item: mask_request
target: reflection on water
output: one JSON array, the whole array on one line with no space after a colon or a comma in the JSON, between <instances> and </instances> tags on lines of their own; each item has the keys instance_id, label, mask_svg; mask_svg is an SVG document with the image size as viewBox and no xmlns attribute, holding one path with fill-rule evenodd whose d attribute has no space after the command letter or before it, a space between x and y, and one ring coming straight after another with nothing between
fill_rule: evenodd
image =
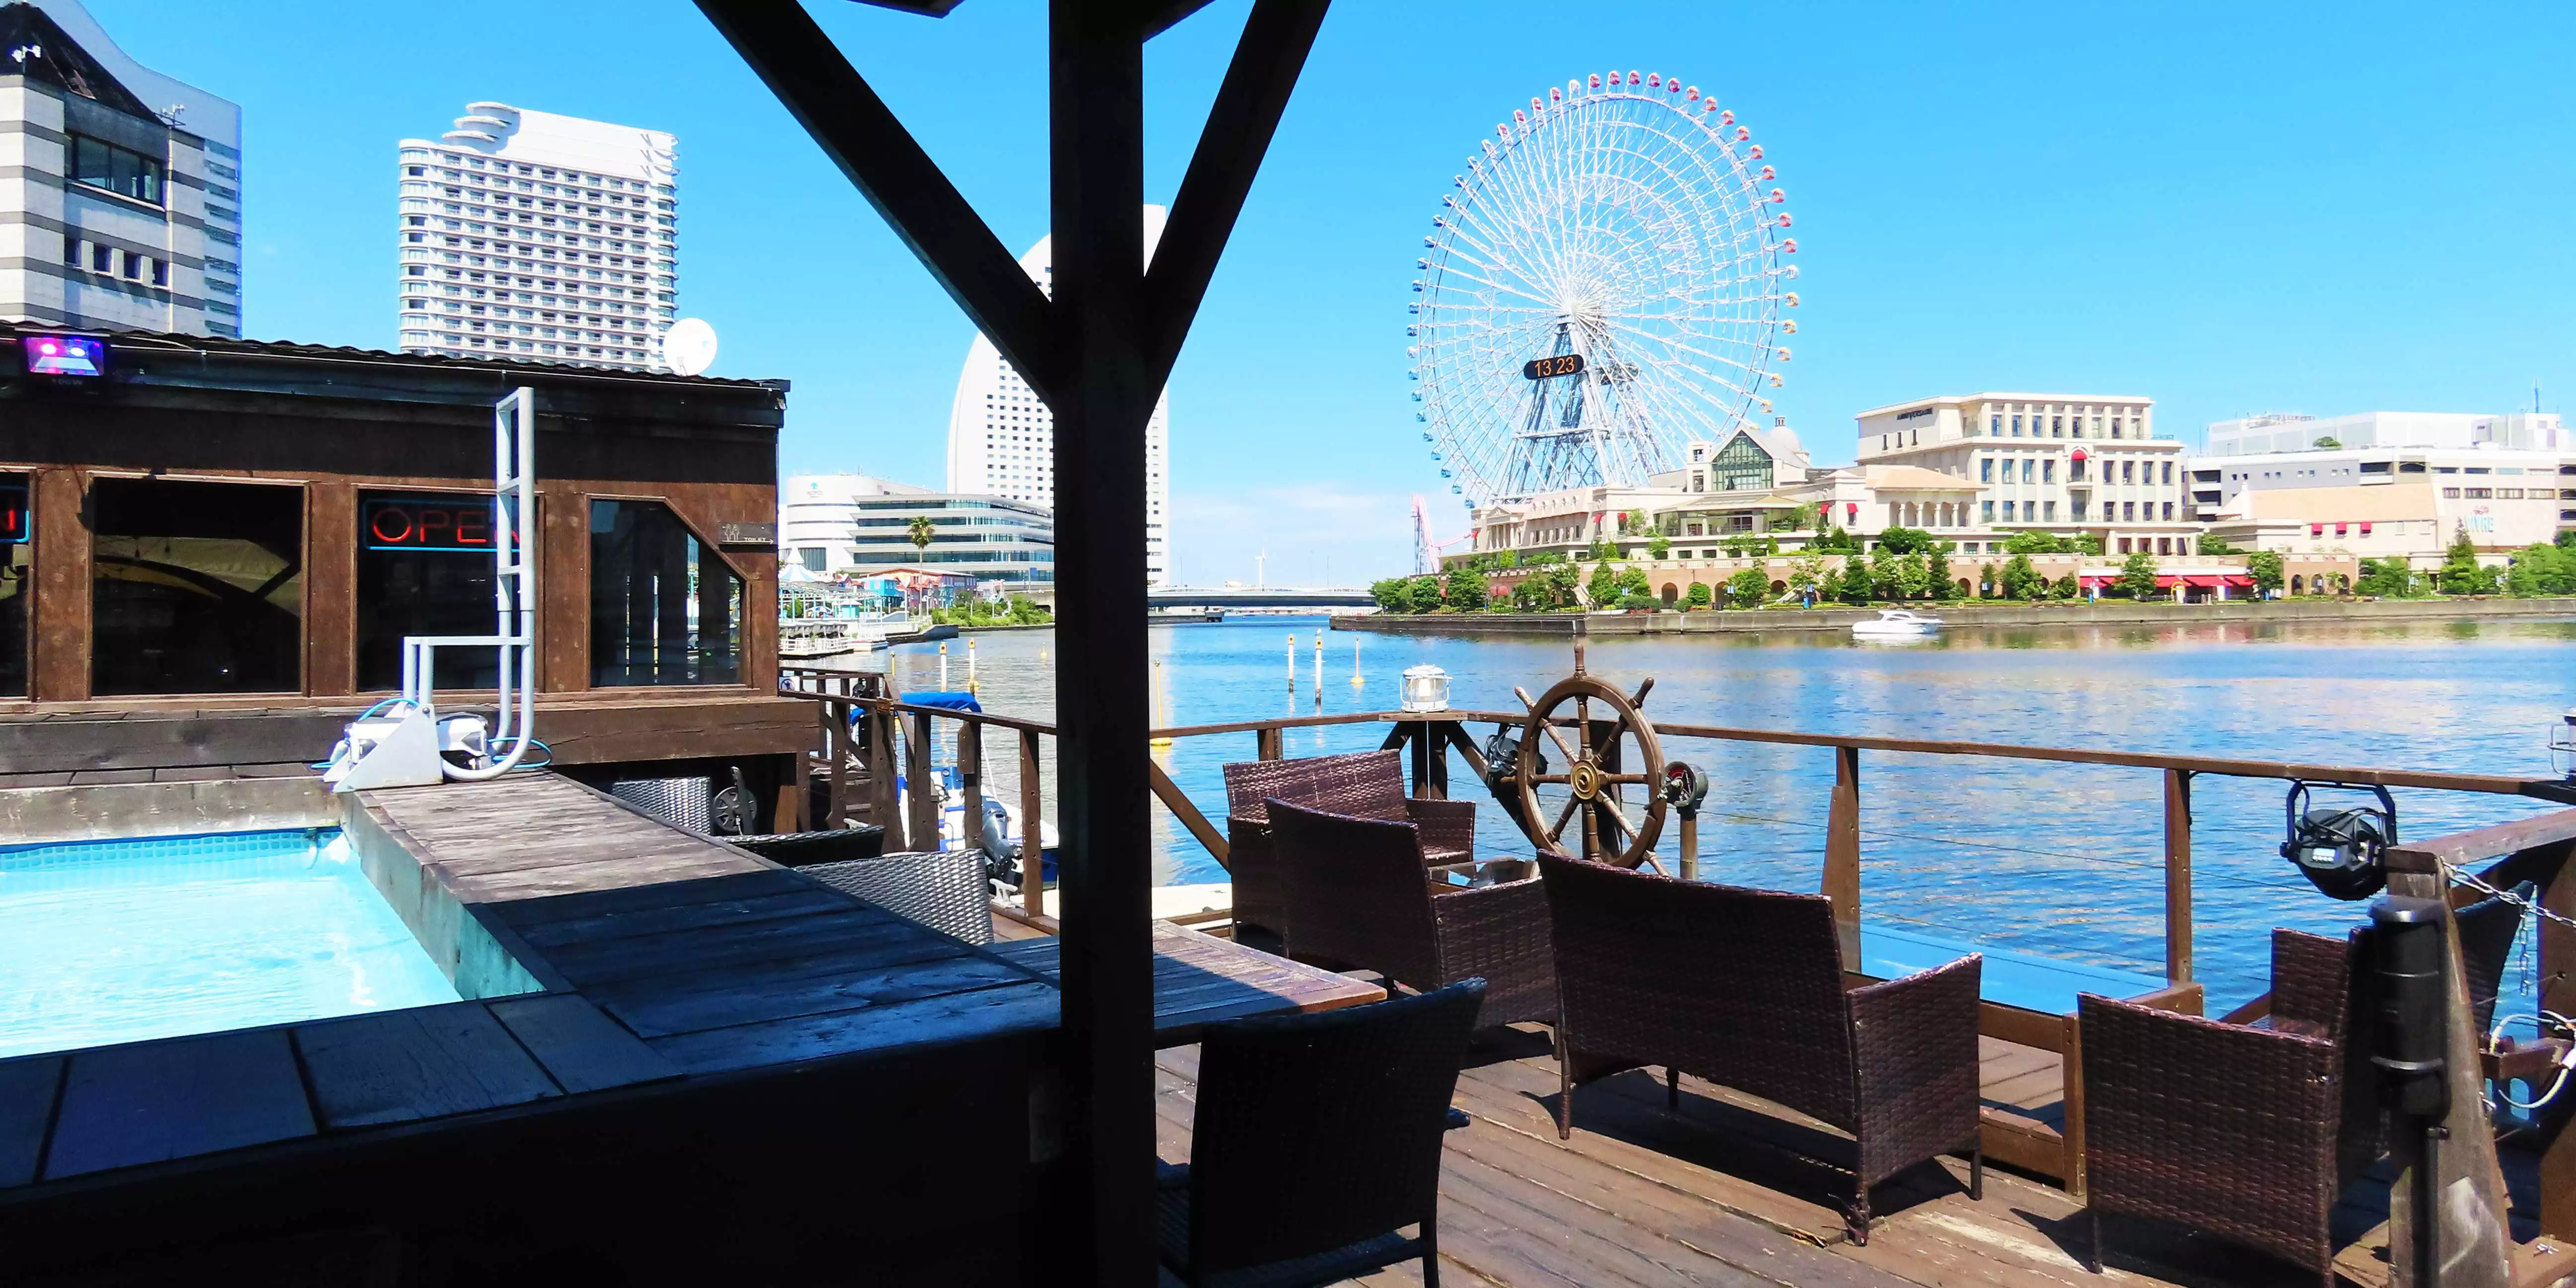
<instances>
[{"instance_id":1,"label":"reflection on water","mask_svg":"<svg viewBox=\"0 0 2576 1288\"><path fill-rule=\"evenodd\" d=\"M2530 776L2547 774L2546 728L2576 701L2576 622L2512 622L2025 627L1957 630L1918 645L1861 645L1835 634L1728 635L1592 641L1590 668L1625 688L1654 676L1648 715L1675 723ZM1865 915L1976 942L2149 971L2162 969L2162 775L2155 771L1988 758L1865 753L1861 772ZM1176 724L1393 709L1401 670L1425 662L1447 669L1459 709L1516 710L1515 684L1536 693L1571 669L1565 640L1425 638L1328 631L1319 693L1312 646L1322 619L1242 618L1222 624L1155 628L1150 637ZM2197 972L2220 1007L2261 991L2272 925L2335 931L2363 913L2319 896L2280 859L2283 784L2204 776L2194 784ZM1664 754L1703 765L1714 783L1700 831L1704 873L1713 878L1791 890L1817 889L1832 768L1826 749L1668 738ZM1052 632L974 636L984 703L995 712L1052 718ZM2399 791L2401 835L2416 840L2547 809L2523 798ZM1256 755L1253 734L1184 739L1161 756L1173 778L1220 828L1225 814L1220 765ZM1166 813L1156 810L1157 871L1164 881L1222 880L1224 872ZM1384 726L1287 730L1289 756L1375 748ZM881 659L905 691L937 684L936 649L909 645ZM1526 854L1528 844L1492 808L1482 812L1481 851ZM987 753L993 789L1016 801L1015 747L999 742ZM1453 795L1488 801L1453 757ZM965 683L964 641L951 641L951 681ZM1296 636L1296 688L1286 684L1290 634Z\"/></svg>"}]
</instances>

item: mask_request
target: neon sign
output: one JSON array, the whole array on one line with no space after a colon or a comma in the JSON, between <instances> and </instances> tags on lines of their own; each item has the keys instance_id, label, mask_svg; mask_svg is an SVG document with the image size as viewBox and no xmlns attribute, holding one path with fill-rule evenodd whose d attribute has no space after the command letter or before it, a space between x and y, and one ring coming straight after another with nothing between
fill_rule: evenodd
<instances>
[{"instance_id":1,"label":"neon sign","mask_svg":"<svg viewBox=\"0 0 2576 1288\"><path fill-rule=\"evenodd\" d=\"M489 497L461 496L435 497L368 497L361 506L361 539L369 551L419 551L488 554L493 550L494 532L493 500Z\"/></svg>"},{"instance_id":2,"label":"neon sign","mask_svg":"<svg viewBox=\"0 0 2576 1288\"><path fill-rule=\"evenodd\" d=\"M30 374L39 375L93 378L105 375L108 359L105 342L92 337L55 335L29 335L22 338L27 370Z\"/></svg>"},{"instance_id":3,"label":"neon sign","mask_svg":"<svg viewBox=\"0 0 2576 1288\"><path fill-rule=\"evenodd\" d=\"M0 478L0 545L28 543L31 539L31 518L28 486L24 481Z\"/></svg>"}]
</instances>

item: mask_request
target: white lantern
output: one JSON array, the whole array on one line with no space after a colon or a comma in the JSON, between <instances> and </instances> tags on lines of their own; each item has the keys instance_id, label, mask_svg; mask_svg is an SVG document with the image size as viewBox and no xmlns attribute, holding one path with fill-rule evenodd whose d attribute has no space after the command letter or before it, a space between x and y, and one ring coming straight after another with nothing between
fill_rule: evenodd
<instances>
[{"instance_id":1,"label":"white lantern","mask_svg":"<svg viewBox=\"0 0 2576 1288\"><path fill-rule=\"evenodd\" d=\"M1450 678L1443 668L1430 665L1419 665L1403 671L1401 710L1405 712L1437 712L1449 709L1448 695Z\"/></svg>"}]
</instances>

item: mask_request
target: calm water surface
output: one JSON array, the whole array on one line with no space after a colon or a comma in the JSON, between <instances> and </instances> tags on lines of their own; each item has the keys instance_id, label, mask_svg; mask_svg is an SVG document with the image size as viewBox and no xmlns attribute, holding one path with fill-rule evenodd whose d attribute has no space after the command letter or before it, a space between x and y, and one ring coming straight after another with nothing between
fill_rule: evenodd
<instances>
[{"instance_id":1,"label":"calm water surface","mask_svg":"<svg viewBox=\"0 0 2576 1288\"><path fill-rule=\"evenodd\" d=\"M1626 689L1654 677L1648 716L1676 723L2532 776L2547 774L2546 729L2576 702L2576 622L2524 622L1961 629L1926 645L1864 645L1817 633L1592 641L1589 668ZM2153 972L2162 971L2162 775L2155 771L1980 758L1866 753L1862 769L1864 916L1969 942ZM1434 663L1453 675L1453 706L1515 711L1514 685L1538 692L1571 670L1571 645L1562 640L1398 637L1327 631L1319 695L1312 649L1322 618L1241 618L1221 624L1157 627L1150 633L1165 725L1393 709L1403 668ZM2334 932L2363 911L2319 896L2280 859L2283 784L2202 776L2194 792L2198 975L2221 1007L2262 991L2273 925ZM1709 878L1797 891L1818 888L1833 764L1826 750L1667 738L1664 754L1706 767L1714 783L1701 825L1702 870ZM995 712L1052 718L1052 631L972 636L982 701ZM2520 798L2400 791L2400 834L2414 840L2548 809ZM1251 733L1187 739L1160 755L1167 771L1213 821L1225 818L1221 764L1255 756ZM1157 874L1165 882L1224 880L1224 872L1166 812L1156 809ZM1527 853L1529 848L1453 756L1453 795L1483 802L1480 853ZM1383 725L1287 731L1289 756L1374 749ZM875 659L904 691L938 684L937 646L907 646ZM1015 800L1014 763L998 746L988 758L993 789ZM949 642L951 683L965 685L965 639ZM1286 681L1289 635L1297 640L1295 688Z\"/></svg>"}]
</instances>

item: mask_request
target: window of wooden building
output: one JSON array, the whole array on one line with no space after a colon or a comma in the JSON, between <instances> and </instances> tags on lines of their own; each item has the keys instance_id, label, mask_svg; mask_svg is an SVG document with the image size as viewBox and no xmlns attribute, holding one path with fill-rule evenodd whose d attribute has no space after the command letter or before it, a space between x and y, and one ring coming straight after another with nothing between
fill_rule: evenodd
<instances>
[{"instance_id":1,"label":"window of wooden building","mask_svg":"<svg viewBox=\"0 0 2576 1288\"><path fill-rule=\"evenodd\" d=\"M98 695L300 692L304 494L295 486L104 478L92 485L93 692Z\"/></svg>"},{"instance_id":2,"label":"window of wooden building","mask_svg":"<svg viewBox=\"0 0 2576 1288\"><path fill-rule=\"evenodd\" d=\"M492 576L494 505L489 495L370 492L360 493L357 530L356 683L360 690L392 690L401 686L404 636L483 636L496 631L496 602ZM434 687L444 689L496 689L498 655L490 648L442 648L436 652Z\"/></svg>"},{"instance_id":3,"label":"window of wooden building","mask_svg":"<svg viewBox=\"0 0 2576 1288\"><path fill-rule=\"evenodd\" d=\"M665 505L650 501L594 500L590 508L590 648L593 685L602 687L728 684L739 682L744 582Z\"/></svg>"},{"instance_id":4,"label":"window of wooden building","mask_svg":"<svg viewBox=\"0 0 2576 1288\"><path fill-rule=\"evenodd\" d=\"M0 473L0 697L23 697L27 695L32 569L32 517L29 477L22 473Z\"/></svg>"}]
</instances>

